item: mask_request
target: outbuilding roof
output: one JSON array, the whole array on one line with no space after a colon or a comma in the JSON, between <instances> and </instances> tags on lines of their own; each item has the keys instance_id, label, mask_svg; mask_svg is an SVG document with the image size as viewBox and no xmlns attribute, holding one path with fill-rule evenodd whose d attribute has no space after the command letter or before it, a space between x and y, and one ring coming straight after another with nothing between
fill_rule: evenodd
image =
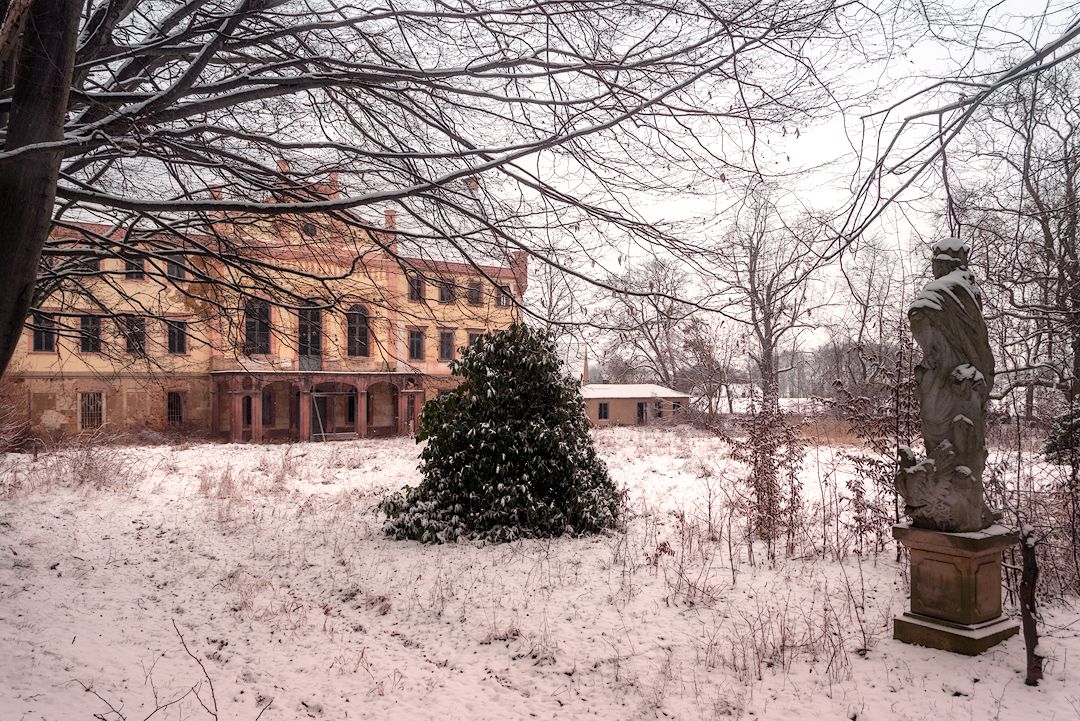
<instances>
[{"instance_id":1,"label":"outbuilding roof","mask_svg":"<svg viewBox=\"0 0 1080 721\"><path fill-rule=\"evenodd\" d=\"M584 399L622 398L626 399L643 398L689 398L688 394L654 384L589 384L580 386Z\"/></svg>"}]
</instances>

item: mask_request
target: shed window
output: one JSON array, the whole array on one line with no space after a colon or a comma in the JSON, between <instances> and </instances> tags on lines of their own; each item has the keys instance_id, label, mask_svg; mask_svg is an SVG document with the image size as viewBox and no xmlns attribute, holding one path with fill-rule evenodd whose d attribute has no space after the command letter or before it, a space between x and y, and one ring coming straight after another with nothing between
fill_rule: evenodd
<instances>
[{"instance_id":1,"label":"shed window","mask_svg":"<svg viewBox=\"0 0 1080 721\"><path fill-rule=\"evenodd\" d=\"M598 409L598 419L603 420L609 420L609 403L605 402L600 402Z\"/></svg>"}]
</instances>

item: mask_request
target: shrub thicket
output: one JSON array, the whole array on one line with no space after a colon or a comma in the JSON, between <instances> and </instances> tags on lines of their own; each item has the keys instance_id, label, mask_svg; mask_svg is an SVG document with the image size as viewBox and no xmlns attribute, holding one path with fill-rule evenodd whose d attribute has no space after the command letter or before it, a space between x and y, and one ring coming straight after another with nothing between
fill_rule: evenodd
<instances>
[{"instance_id":1,"label":"shrub thicket","mask_svg":"<svg viewBox=\"0 0 1080 721\"><path fill-rule=\"evenodd\" d=\"M379 507L389 516L385 530L391 536L429 542L447 542L462 538L502 542L520 538L592 533L617 524L622 498L595 451L578 382L563 375L553 341L542 333L517 323L508 330L480 337L450 368L463 381L456 389L424 404L416 440L428 442L421 454L422 483L385 498Z\"/></svg>"}]
</instances>

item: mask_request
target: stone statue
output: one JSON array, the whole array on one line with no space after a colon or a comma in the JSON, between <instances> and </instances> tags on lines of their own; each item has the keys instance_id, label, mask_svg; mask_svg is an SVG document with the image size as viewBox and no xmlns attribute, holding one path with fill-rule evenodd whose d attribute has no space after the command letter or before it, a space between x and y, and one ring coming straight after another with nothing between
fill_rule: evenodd
<instances>
[{"instance_id":1,"label":"stone statue","mask_svg":"<svg viewBox=\"0 0 1080 721\"><path fill-rule=\"evenodd\" d=\"M925 286L907 312L913 335L924 355L914 372L919 388L922 432L928 457L919 460L910 448L902 448L896 486L914 527L951 532L978 531L992 525L997 518L984 502L982 476L986 460L985 431L986 404L994 383L994 361L982 312L981 292L968 266L968 248L956 238L945 238L934 244L932 265L935 278Z\"/></svg>"}]
</instances>

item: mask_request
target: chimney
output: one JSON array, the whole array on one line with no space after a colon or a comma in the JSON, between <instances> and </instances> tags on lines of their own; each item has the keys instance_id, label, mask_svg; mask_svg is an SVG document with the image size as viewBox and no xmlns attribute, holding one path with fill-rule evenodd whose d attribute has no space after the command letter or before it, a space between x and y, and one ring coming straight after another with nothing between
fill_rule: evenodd
<instances>
[{"instance_id":1,"label":"chimney","mask_svg":"<svg viewBox=\"0 0 1080 721\"><path fill-rule=\"evenodd\" d=\"M327 183L329 192L328 193L329 197L334 198L340 197L340 183L339 172L335 170L330 172Z\"/></svg>"},{"instance_id":2,"label":"chimney","mask_svg":"<svg viewBox=\"0 0 1080 721\"><path fill-rule=\"evenodd\" d=\"M467 186L470 193L474 195L478 194L479 188L479 180L474 176L472 176L467 179Z\"/></svg>"},{"instance_id":3,"label":"chimney","mask_svg":"<svg viewBox=\"0 0 1080 721\"><path fill-rule=\"evenodd\" d=\"M516 282L520 296L524 296L528 286L528 255L526 251L518 250L511 253L510 267Z\"/></svg>"},{"instance_id":4,"label":"chimney","mask_svg":"<svg viewBox=\"0 0 1080 721\"><path fill-rule=\"evenodd\" d=\"M276 161L278 171L283 174L289 173L291 168L290 163L287 159L281 158Z\"/></svg>"},{"instance_id":5,"label":"chimney","mask_svg":"<svg viewBox=\"0 0 1080 721\"><path fill-rule=\"evenodd\" d=\"M589 373L588 350L588 345L586 344L585 346L583 367L582 374L582 379L581 381L582 385L587 385L589 382Z\"/></svg>"},{"instance_id":6,"label":"chimney","mask_svg":"<svg viewBox=\"0 0 1080 721\"><path fill-rule=\"evenodd\" d=\"M223 190L219 185L214 187L210 188L210 193L213 200L223 200Z\"/></svg>"},{"instance_id":7,"label":"chimney","mask_svg":"<svg viewBox=\"0 0 1080 721\"><path fill-rule=\"evenodd\" d=\"M384 210L384 228L388 229L392 229L396 228L397 211L393 209L388 208Z\"/></svg>"}]
</instances>

